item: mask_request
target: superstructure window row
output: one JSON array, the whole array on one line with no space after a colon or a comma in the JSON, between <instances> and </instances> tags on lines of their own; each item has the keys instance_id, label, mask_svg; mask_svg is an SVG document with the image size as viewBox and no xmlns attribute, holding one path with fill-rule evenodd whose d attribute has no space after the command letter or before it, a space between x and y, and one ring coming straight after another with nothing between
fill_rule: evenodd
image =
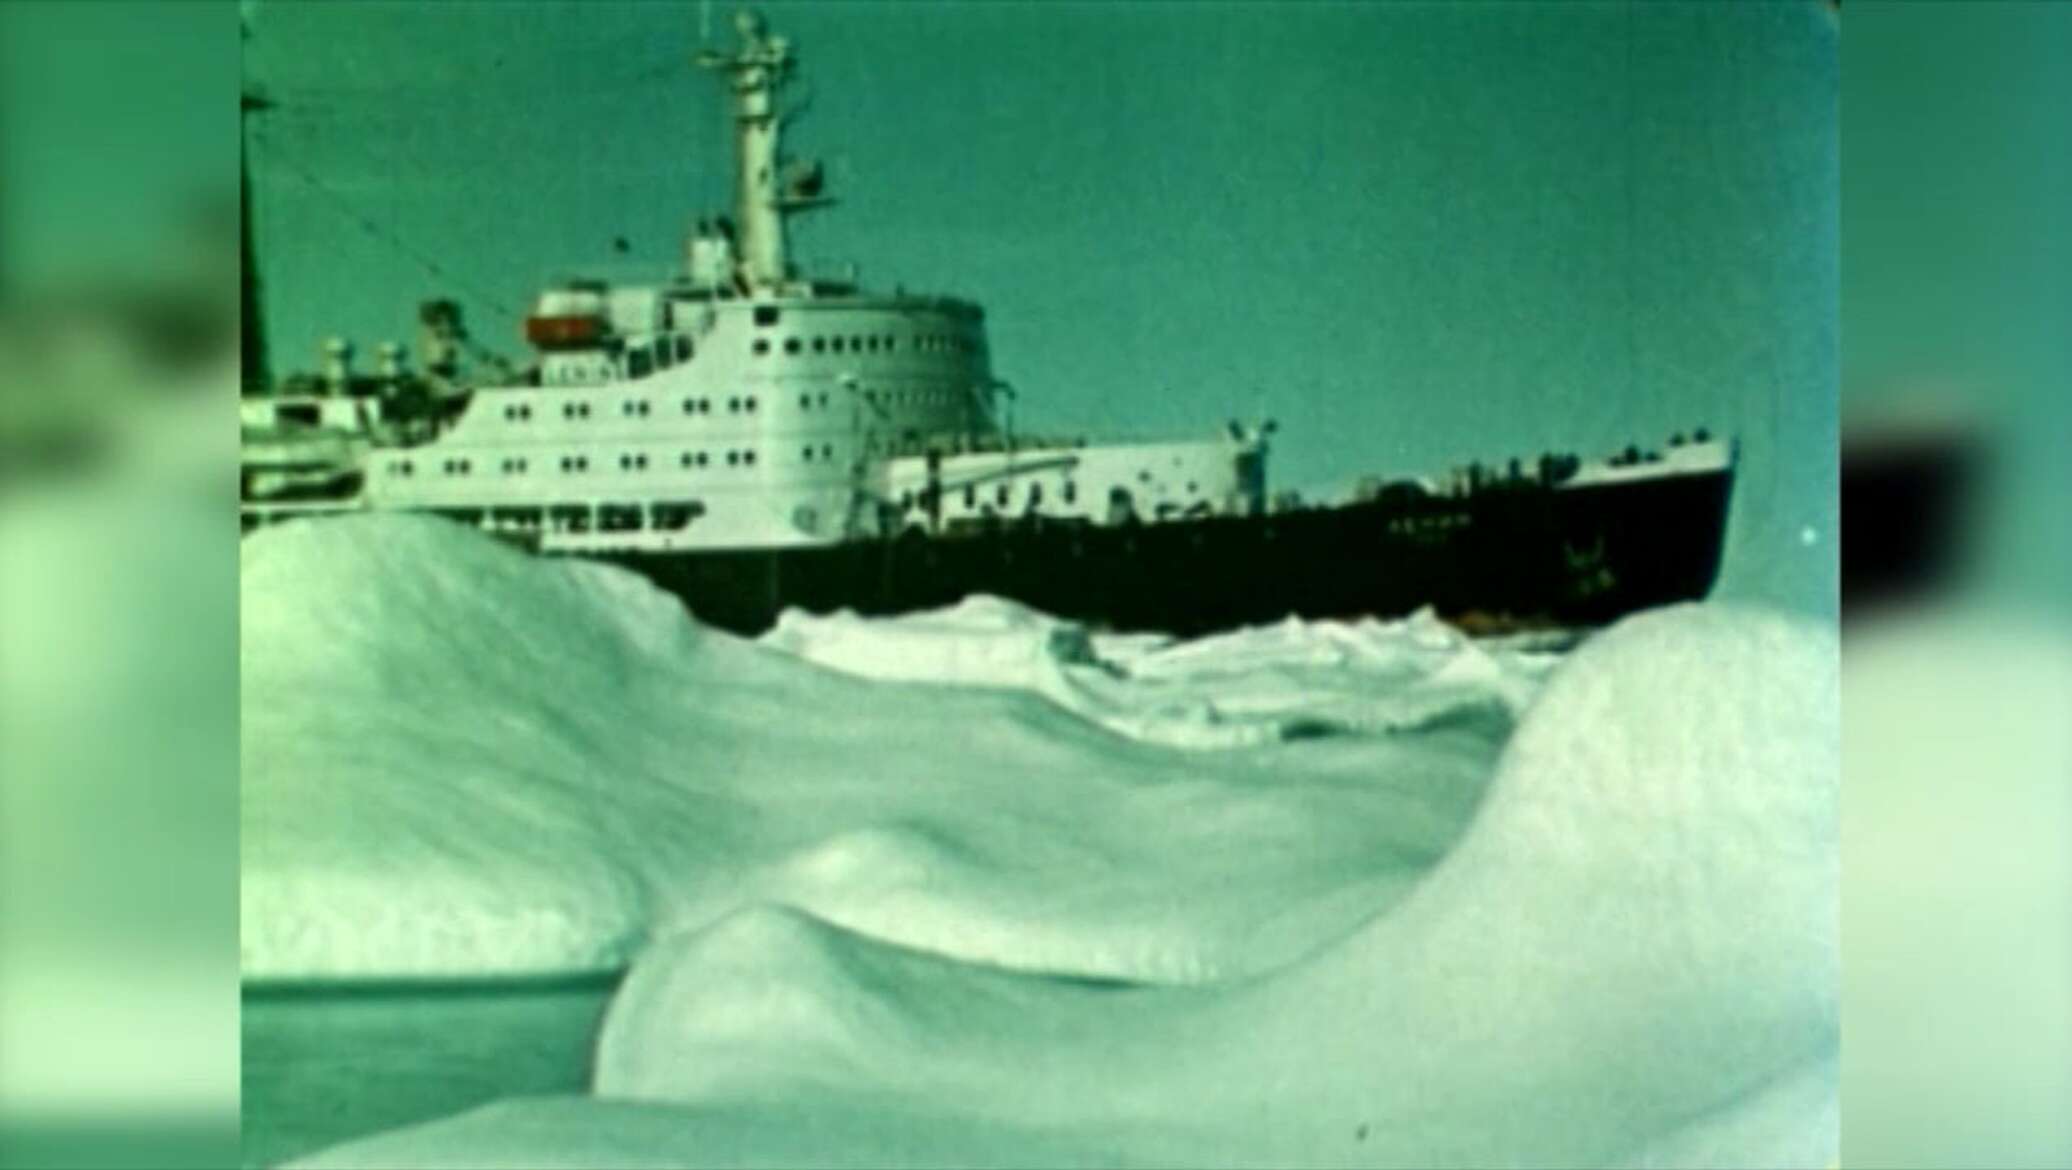
<instances>
[{"instance_id":1,"label":"superstructure window row","mask_svg":"<svg viewBox=\"0 0 2072 1170\"><path fill-rule=\"evenodd\" d=\"M723 401L727 413L756 413L760 406L758 396L750 394L730 397ZM646 418L652 416L652 401L645 399L628 399L620 403L621 416L628 418ZM681 400L681 409L685 415L711 414L714 408L714 400L708 397L688 397ZM582 400L562 403L562 417L571 420L585 420L592 417L591 404ZM510 404L503 408L503 419L516 422L531 421L533 408L527 404Z\"/></svg>"},{"instance_id":2,"label":"superstructure window row","mask_svg":"<svg viewBox=\"0 0 2072 1170\"><path fill-rule=\"evenodd\" d=\"M760 405L757 396L751 395L731 397L725 400L725 408L728 413L755 413ZM682 410L686 415L711 414L713 409L713 400L705 397L690 398L682 399Z\"/></svg>"},{"instance_id":3,"label":"superstructure window row","mask_svg":"<svg viewBox=\"0 0 2072 1170\"><path fill-rule=\"evenodd\" d=\"M758 455L753 448L736 448L715 454L701 450L680 452L678 466L685 469L708 467L718 460L731 467L751 467L757 465ZM650 457L647 453L629 452L618 456L618 468L624 472L644 472L650 470ZM472 459L461 457L444 459L439 468L447 476L464 476L473 473ZM562 473L584 473L590 470L590 461L587 455L563 455L557 462ZM498 470L505 475L527 474L531 467L526 457L505 457L498 462ZM407 477L417 473L414 461L406 458L390 461L385 468L390 476ZM825 458L832 458L832 444L823 444L819 449Z\"/></svg>"},{"instance_id":4,"label":"superstructure window row","mask_svg":"<svg viewBox=\"0 0 2072 1170\"><path fill-rule=\"evenodd\" d=\"M788 355L815 354L891 354L899 351L901 338L892 334L852 334L842 335L789 336L775 342L766 336L752 339L750 349L753 356L767 356L777 349ZM907 341L914 352L975 354L980 349L977 341L970 336L951 334L912 335Z\"/></svg>"},{"instance_id":5,"label":"superstructure window row","mask_svg":"<svg viewBox=\"0 0 2072 1170\"><path fill-rule=\"evenodd\" d=\"M679 531L707 512L704 503L698 500L668 500L641 505L637 503L559 504L544 506L499 506L488 509L485 515L482 509L440 509L444 514L465 522L482 524L493 529L518 530L551 529L555 531L581 533L594 530L616 532L647 530Z\"/></svg>"}]
</instances>

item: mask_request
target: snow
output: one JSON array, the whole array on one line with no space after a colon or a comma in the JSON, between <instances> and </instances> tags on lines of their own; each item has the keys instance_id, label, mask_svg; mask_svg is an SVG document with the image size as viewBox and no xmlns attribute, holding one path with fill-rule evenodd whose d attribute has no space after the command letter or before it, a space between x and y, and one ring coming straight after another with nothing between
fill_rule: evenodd
<instances>
[{"instance_id":1,"label":"snow","mask_svg":"<svg viewBox=\"0 0 2072 1170\"><path fill-rule=\"evenodd\" d=\"M245 969L249 980L532 976L631 967L604 1021L589 1095L519 1098L330 1149L309 1165L1012 1164L1827 1164L1835 1155L1835 647L1831 630L1754 612L1690 605L1637 616L1565 653L1543 639L1470 639L1426 614L1395 622L1289 622L1187 642L1093 633L993 598L899 620L791 614L758 644L703 629L635 577L584 563L534 560L427 519L386 518L286 526L245 541Z\"/></svg>"},{"instance_id":2,"label":"snow","mask_svg":"<svg viewBox=\"0 0 2072 1170\"><path fill-rule=\"evenodd\" d=\"M1460 690L1444 669L1483 654L1463 639L1439 649L1418 622L1397 631L1406 665L1391 675L1377 630L1358 641L1374 662L1302 705L1296 672L1234 722L1201 696L1223 654L1132 680L1068 655L1071 706L1025 689L865 682L693 624L677 603L628 575L582 562L541 562L430 520L384 518L283 527L248 539L244 570L244 971L252 979L530 975L616 969L655 934L706 925L748 905L790 905L887 941L1013 967L1145 981L1194 983L1302 954L1401 894L1464 825L1511 720L1504 703ZM1431 726L1415 737L1350 734L1391 701ZM1171 750L1182 727L1227 732L1228 751ZM996 649L967 656L999 684L1012 656ZM1155 733L1141 743L1106 728L1130 720ZM1347 734L1284 742L1293 725ZM1531 687L1530 655L1513 683Z\"/></svg>"},{"instance_id":3,"label":"snow","mask_svg":"<svg viewBox=\"0 0 2072 1170\"><path fill-rule=\"evenodd\" d=\"M847 611L823 616L788 610L762 643L846 673L868 678L1010 688L1038 694L1121 735L1177 747L1225 748L1314 735L1409 730L1480 708L1500 707L1507 716L1522 708L1558 657L1524 640L1480 646L1424 610L1402 621L1306 622L1298 618L1181 643L1155 634L1090 635L1084 628L1003 599L976 596L950 608L900 617L867 619Z\"/></svg>"}]
</instances>

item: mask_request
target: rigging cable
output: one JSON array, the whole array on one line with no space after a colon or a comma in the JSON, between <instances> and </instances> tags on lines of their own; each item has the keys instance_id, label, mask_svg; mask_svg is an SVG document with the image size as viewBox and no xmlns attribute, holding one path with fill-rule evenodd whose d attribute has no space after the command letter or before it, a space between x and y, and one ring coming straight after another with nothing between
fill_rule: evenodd
<instances>
[{"instance_id":1,"label":"rigging cable","mask_svg":"<svg viewBox=\"0 0 2072 1170\"><path fill-rule=\"evenodd\" d=\"M280 150L263 133L254 135L273 158L307 184L327 197L339 212L372 237L385 243L420 266L430 275L484 307L514 322L520 320L522 315L454 275L427 253L361 212L344 196L329 185L312 170Z\"/></svg>"}]
</instances>

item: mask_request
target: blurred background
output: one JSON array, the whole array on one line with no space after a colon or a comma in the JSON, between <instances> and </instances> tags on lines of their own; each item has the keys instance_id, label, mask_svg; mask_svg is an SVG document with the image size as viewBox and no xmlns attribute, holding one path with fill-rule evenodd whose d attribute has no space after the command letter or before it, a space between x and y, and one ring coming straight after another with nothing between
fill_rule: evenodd
<instances>
[{"instance_id":1,"label":"blurred background","mask_svg":"<svg viewBox=\"0 0 2072 1170\"><path fill-rule=\"evenodd\" d=\"M235 484L236 310L237 8L211 3L12 3L0 4L0 1165L233 1165L237 1147L237 653Z\"/></svg>"},{"instance_id":2,"label":"blurred background","mask_svg":"<svg viewBox=\"0 0 2072 1170\"><path fill-rule=\"evenodd\" d=\"M2072 627L2067 551L2072 532L2072 184L2072 6L2057 4L1891 4L1848 2L1842 12L1842 327L1844 687L1844 1165L1873 1166L2072 1166L2072 980Z\"/></svg>"},{"instance_id":3,"label":"blurred background","mask_svg":"<svg viewBox=\"0 0 2072 1170\"><path fill-rule=\"evenodd\" d=\"M326 22L375 20L364 6L11 0L0 7L0 1166L226 1164L235 1159L237 1083L236 231L241 22L278 43ZM1800 459L1793 500L1840 489L1845 705L1845 1165L2072 1165L2072 867L2072 624L2066 504L2072 497L2072 238L2068 238L2072 6L1778 1L1770 22L1831 21L1840 41L1840 274L1795 261L1815 223L1736 238L1772 262L1738 265L1752 279L1807 279L1806 313L1775 360L1828 379L1838 290L1841 355L1836 402L1778 418ZM1761 114L1659 109L1650 121L1760 170L1745 134ZM1447 188L1446 158L1379 159L1354 135L1348 182ZM279 217L283 272L319 273L326 262L398 263L374 242L301 253ZM844 176L850 197L894 201L919 160L872 157L871 174ZM335 289L344 325L376 327L387 306L349 282ZM884 277L926 279L949 260L918 242ZM1612 29L1636 20L1624 4L1550 8ZM1655 69L1704 68L1673 39L1645 44ZM869 80L829 34L811 45L819 64ZM1805 557L1808 590L1835 580L1832 541ZM1719 24L1695 4L1681 17L1640 23L1651 34ZM279 331L291 360L324 324L287 318ZM339 66L378 95L399 83L369 63ZM1768 350L1724 327L1715 344L1759 364ZM1142 358L1162 368L1186 340L1149 334ZM282 84L321 38L263 63ZM1044 312L1000 338L1037 354ZM817 111L816 144L842 142L840 110ZM1596 350L1582 343L1546 360L1587 373ZM359 149L346 130L324 130L316 105L317 146ZM831 253L875 259L878 245L823 238ZM1760 226L1761 185L1727 194ZM1066 367L1054 379L1097 400L1107 391ZM552 20L545 6L510 0L513 20ZM310 191L275 216L326 214ZM1617 153L1633 128L1576 147ZM1552 160L1549 174L1586 184L1588 170ZM1822 165L1787 143L1779 168ZM1555 259L1524 252L1518 262L1558 275ZM1426 432L1465 425L1437 412L1418 424ZM1445 72L1436 49L1403 64ZM1447 284L1438 301L1472 297L1470 284ZM1338 475L1326 451L1304 474ZM1512 97L1543 120L1563 110ZM275 129L276 166L296 143ZM1802 95L1832 102L1833 77ZM1407 335L1388 355L1426 353ZM1831 461L1835 416L1847 460ZM1421 255L1416 232L1390 244Z\"/></svg>"}]
</instances>

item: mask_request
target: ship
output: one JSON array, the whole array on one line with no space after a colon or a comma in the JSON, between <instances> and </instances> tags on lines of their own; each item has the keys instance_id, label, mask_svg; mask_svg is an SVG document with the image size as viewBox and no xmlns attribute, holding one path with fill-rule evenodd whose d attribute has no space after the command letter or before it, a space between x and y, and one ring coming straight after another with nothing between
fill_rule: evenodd
<instances>
[{"instance_id":1,"label":"ship","mask_svg":"<svg viewBox=\"0 0 2072 1170\"><path fill-rule=\"evenodd\" d=\"M547 556L588 557L633 569L679 597L701 622L753 635L791 608L893 615L991 594L1103 628L1195 633L1283 619L1401 615L1421 607L1481 627L1602 624L1630 611L1707 595L1719 571L1737 458L1734 441L1698 430L1591 459L1557 452L1468 464L1435 474L1369 478L1345 498L1312 502L1267 484L1274 423L1224 421L1191 438L1107 442L1016 429L1017 389L992 370L984 308L955 296L869 291L852 273L807 275L788 253L787 224L832 203L824 167L785 152L786 92L799 73L793 44L744 12L732 50L701 50L693 63L718 78L730 109L734 206L694 221L675 272L653 282L562 279L541 290L522 325L529 361L480 360L456 301L421 302L415 354L389 342L363 370L346 340L327 340L319 370L272 381L266 371L249 222L244 235L248 381L241 412L241 519L245 530L365 512L431 513Z\"/></svg>"}]
</instances>

